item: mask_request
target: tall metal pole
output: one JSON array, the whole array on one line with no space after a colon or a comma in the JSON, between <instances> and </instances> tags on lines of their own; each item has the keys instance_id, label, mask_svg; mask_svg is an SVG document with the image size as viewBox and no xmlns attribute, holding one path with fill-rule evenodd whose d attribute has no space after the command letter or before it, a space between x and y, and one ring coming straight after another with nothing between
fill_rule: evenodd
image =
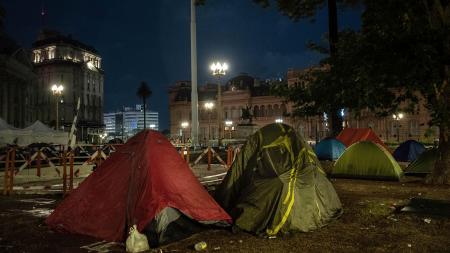
<instances>
[{"instance_id":1,"label":"tall metal pole","mask_svg":"<svg viewBox=\"0 0 450 253\"><path fill-rule=\"evenodd\" d=\"M210 142L211 136L211 113L212 112L208 111L208 147Z\"/></svg>"},{"instance_id":2,"label":"tall metal pole","mask_svg":"<svg viewBox=\"0 0 450 253\"><path fill-rule=\"evenodd\" d=\"M124 134L124 130L125 118L124 113L125 109L123 105L122 109L122 113L121 115L122 119L121 132L121 134L123 143L125 143Z\"/></svg>"},{"instance_id":3,"label":"tall metal pole","mask_svg":"<svg viewBox=\"0 0 450 253\"><path fill-rule=\"evenodd\" d=\"M397 119L396 121L397 125L396 123L397 129L397 141L399 144L400 138L399 123L399 122Z\"/></svg>"},{"instance_id":4,"label":"tall metal pole","mask_svg":"<svg viewBox=\"0 0 450 253\"><path fill-rule=\"evenodd\" d=\"M217 82L218 80L218 85L217 108L217 112L218 136L218 147L222 146L221 145L222 131L222 106L221 101L222 103L221 94L221 90L220 75L216 75L218 76Z\"/></svg>"},{"instance_id":5,"label":"tall metal pole","mask_svg":"<svg viewBox=\"0 0 450 253\"><path fill-rule=\"evenodd\" d=\"M198 140L198 104L197 83L197 60L196 37L196 17L195 8L196 8L195 4L196 0L191 0L191 59L191 116L192 114L191 131L192 144L195 148L199 145Z\"/></svg>"},{"instance_id":6,"label":"tall metal pole","mask_svg":"<svg viewBox=\"0 0 450 253\"><path fill-rule=\"evenodd\" d=\"M59 117L58 113L59 109L58 108L59 100L59 96L57 95L55 96L56 100L56 129L58 132L59 128Z\"/></svg>"}]
</instances>

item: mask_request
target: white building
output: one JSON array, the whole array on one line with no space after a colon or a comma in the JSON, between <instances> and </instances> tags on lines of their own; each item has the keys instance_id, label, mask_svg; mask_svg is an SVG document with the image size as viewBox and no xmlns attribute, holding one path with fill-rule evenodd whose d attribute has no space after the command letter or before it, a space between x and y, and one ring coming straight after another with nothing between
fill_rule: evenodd
<instances>
[{"instance_id":1,"label":"white building","mask_svg":"<svg viewBox=\"0 0 450 253\"><path fill-rule=\"evenodd\" d=\"M144 128L144 120L143 105L137 105L134 107L124 107L123 110L115 112L104 113L105 132L108 136L107 139L111 139L118 138L125 140L133 136ZM159 123L158 112L146 111L146 123L147 129L159 130Z\"/></svg>"}]
</instances>

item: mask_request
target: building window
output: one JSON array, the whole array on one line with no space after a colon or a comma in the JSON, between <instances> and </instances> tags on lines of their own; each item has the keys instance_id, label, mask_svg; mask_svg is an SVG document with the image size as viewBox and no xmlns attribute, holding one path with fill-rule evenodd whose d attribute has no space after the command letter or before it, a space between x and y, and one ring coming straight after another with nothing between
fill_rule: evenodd
<instances>
[{"instance_id":1,"label":"building window","mask_svg":"<svg viewBox=\"0 0 450 253\"><path fill-rule=\"evenodd\" d=\"M282 116L281 113L281 112L280 108L278 104L274 105L273 111L274 115L272 116Z\"/></svg>"},{"instance_id":2,"label":"building window","mask_svg":"<svg viewBox=\"0 0 450 253\"><path fill-rule=\"evenodd\" d=\"M272 105L268 105L267 114L268 118L269 117L273 116L273 112Z\"/></svg>"},{"instance_id":3,"label":"building window","mask_svg":"<svg viewBox=\"0 0 450 253\"><path fill-rule=\"evenodd\" d=\"M47 48L48 56L49 61L50 59L54 59L55 57L55 51L56 47L52 46L54 47L49 47Z\"/></svg>"},{"instance_id":4,"label":"building window","mask_svg":"<svg viewBox=\"0 0 450 253\"><path fill-rule=\"evenodd\" d=\"M260 109L260 115L261 117L265 117L266 115L266 109L264 105L262 105Z\"/></svg>"},{"instance_id":5,"label":"building window","mask_svg":"<svg viewBox=\"0 0 450 253\"><path fill-rule=\"evenodd\" d=\"M285 115L287 113L287 109L285 104L282 104L281 107L281 111L282 115Z\"/></svg>"},{"instance_id":6,"label":"building window","mask_svg":"<svg viewBox=\"0 0 450 253\"><path fill-rule=\"evenodd\" d=\"M34 54L34 62L37 63L41 62L41 52L39 51L35 51Z\"/></svg>"},{"instance_id":7,"label":"building window","mask_svg":"<svg viewBox=\"0 0 450 253\"><path fill-rule=\"evenodd\" d=\"M409 133L410 137L419 135L419 125L417 120L411 120L409 123Z\"/></svg>"},{"instance_id":8,"label":"building window","mask_svg":"<svg viewBox=\"0 0 450 253\"><path fill-rule=\"evenodd\" d=\"M254 108L253 113L255 117L259 117L260 115L260 111L259 106L254 106Z\"/></svg>"}]
</instances>

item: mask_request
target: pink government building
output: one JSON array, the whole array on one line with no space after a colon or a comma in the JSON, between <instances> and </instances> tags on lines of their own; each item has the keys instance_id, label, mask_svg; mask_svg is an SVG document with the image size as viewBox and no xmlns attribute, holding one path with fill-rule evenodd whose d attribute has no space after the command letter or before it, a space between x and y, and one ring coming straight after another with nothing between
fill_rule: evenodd
<instances>
[{"instance_id":1,"label":"pink government building","mask_svg":"<svg viewBox=\"0 0 450 253\"><path fill-rule=\"evenodd\" d=\"M243 109L248 108L252 115L252 122L255 129L274 122L282 122L292 126L309 141L314 142L322 139L327 135L328 127L326 120L326 115L311 117L291 117L292 105L285 102L283 98L270 95L270 86L281 80L260 80L244 73L232 78L221 87L222 93L221 97L223 112L222 111L223 125L220 135L223 139L234 139L245 138L246 132L242 133L242 124L248 123L248 120L243 118ZM358 118L351 117L351 112L342 109L342 114L344 127L361 128L372 128L375 132L384 142L391 143L400 142L411 139L431 144L439 134L437 128L427 126L430 119L429 113L421 100L418 105L418 112L413 114L404 112L398 112L403 117L395 119L392 115L388 117L379 117L368 111L363 111ZM172 140L185 141L190 137L191 131L190 127L191 115L191 86L190 81L177 81L169 90L170 133ZM208 140L217 140L219 134L217 116L217 84L208 83L198 87L199 115L199 142L204 144ZM288 69L287 74L287 85L294 85L301 82L302 75L309 69ZM213 107L209 110L205 105L207 102Z\"/></svg>"}]
</instances>

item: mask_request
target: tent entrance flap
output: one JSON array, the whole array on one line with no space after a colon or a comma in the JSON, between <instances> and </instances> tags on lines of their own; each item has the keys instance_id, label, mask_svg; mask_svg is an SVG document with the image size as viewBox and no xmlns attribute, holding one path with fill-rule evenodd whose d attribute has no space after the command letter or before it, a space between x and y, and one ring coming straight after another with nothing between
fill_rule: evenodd
<instances>
[{"instance_id":1,"label":"tent entrance flap","mask_svg":"<svg viewBox=\"0 0 450 253\"><path fill-rule=\"evenodd\" d=\"M166 207L144 228L143 233L147 236L149 243L150 247L156 247L180 240L184 239L194 234L202 231L206 227L198 222L193 220L180 212L176 209L170 207Z\"/></svg>"}]
</instances>

